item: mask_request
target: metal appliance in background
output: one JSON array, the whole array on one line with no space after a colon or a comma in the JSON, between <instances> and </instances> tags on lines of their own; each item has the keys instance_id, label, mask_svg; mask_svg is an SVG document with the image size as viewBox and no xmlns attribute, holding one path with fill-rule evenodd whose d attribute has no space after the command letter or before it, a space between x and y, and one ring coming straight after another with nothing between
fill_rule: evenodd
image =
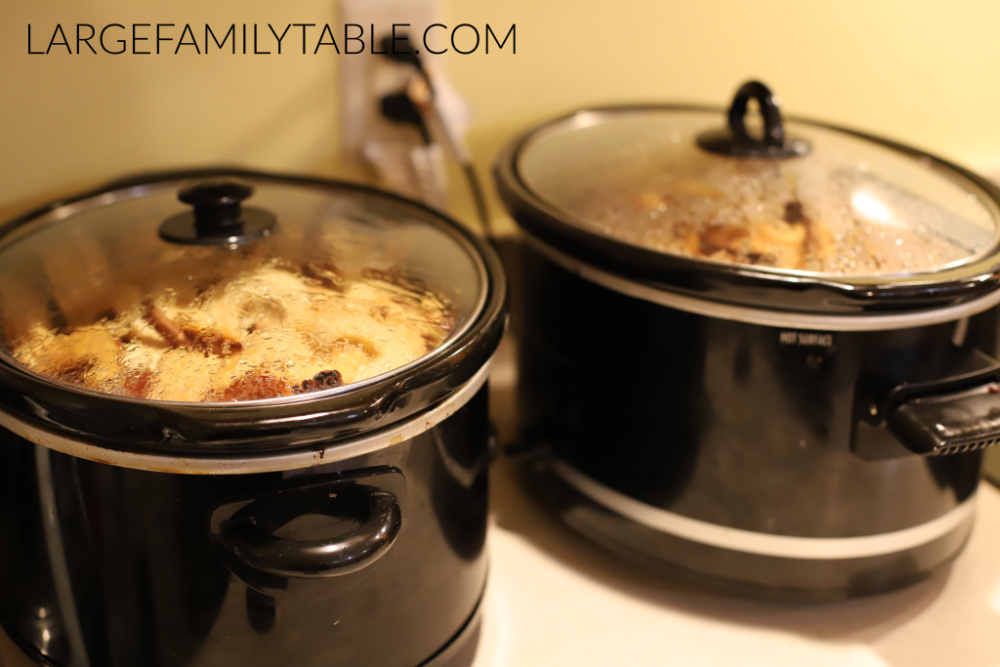
<instances>
[{"instance_id":1,"label":"metal appliance in background","mask_svg":"<svg viewBox=\"0 0 1000 667\"><path fill-rule=\"evenodd\" d=\"M523 322L518 330L521 444L542 453L531 465L533 487L559 516L591 538L636 560L715 585L759 595L834 597L874 593L918 581L957 556L971 531L983 448L1000 440L1000 366L997 362L1000 191L988 181L937 157L876 137L805 120L783 121L774 96L759 82L742 86L722 124L723 110L691 106L652 105L588 109L548 122L513 141L498 159L496 177L501 195L522 231ZM745 118L750 100L757 101L764 122L756 133Z\"/></svg>"},{"instance_id":2,"label":"metal appliance in background","mask_svg":"<svg viewBox=\"0 0 1000 667\"><path fill-rule=\"evenodd\" d=\"M507 284L493 250L456 222L402 197L365 187L320 179L225 169L156 174L126 180L43 208L0 227L0 529L0 625L25 654L42 666L81 667L260 665L409 667L470 664L478 635L480 601L486 581L487 473L490 451L486 380L490 361L503 333ZM267 369L247 386L249 400L208 402L144 399L147 377L126 378L122 396L84 388L69 381L88 369L63 369L62 380L33 372L11 355L18 337L38 328L66 333L107 321L125 308L149 308L150 298L220 298L220 266L234 257L259 258L304 283L337 292L345 275L372 270L387 286L400 284L400 299L425 286L448 298L450 334L413 361L357 382L266 398ZM261 318L281 318L281 307L266 284L254 302ZM182 368L154 379L161 384L189 381ZM153 326L164 339L185 335L157 319ZM214 338L205 340L205 363L215 363ZM281 363L282 349L276 344L271 364ZM179 190L195 210L177 201ZM253 189L250 207L240 204Z\"/></svg>"}]
</instances>

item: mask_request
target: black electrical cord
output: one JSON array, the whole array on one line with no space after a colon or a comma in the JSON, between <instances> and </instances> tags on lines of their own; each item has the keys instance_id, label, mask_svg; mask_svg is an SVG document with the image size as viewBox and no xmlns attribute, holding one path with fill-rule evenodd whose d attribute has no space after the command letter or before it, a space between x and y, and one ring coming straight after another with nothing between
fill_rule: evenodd
<instances>
[{"instance_id":1,"label":"black electrical cord","mask_svg":"<svg viewBox=\"0 0 1000 667\"><path fill-rule=\"evenodd\" d=\"M389 120L396 123L416 126L425 145L430 145L432 141L428 128L421 113L405 91L384 95L379 101L380 113Z\"/></svg>"},{"instance_id":2,"label":"black electrical cord","mask_svg":"<svg viewBox=\"0 0 1000 667\"><path fill-rule=\"evenodd\" d=\"M394 37L386 35L380 41L380 55L396 62L408 64L414 67L426 85L430 98L430 104L434 109L443 126L443 117L437 105L433 81L422 60L413 48L408 35ZM460 166L473 200L476 211L488 240L495 241L495 237L484 192L471 157L464 157L451 136L446 137L451 152ZM430 144L430 136L427 123L419 106L413 102L407 93L397 93L383 97L380 103L382 113L391 120L417 124L425 141ZM410 105L405 105L396 97L400 95L405 96ZM420 117L419 123L413 123L413 113ZM443 128L445 135L448 135L447 128ZM397 50L396 46L403 46L402 50Z\"/></svg>"}]
</instances>

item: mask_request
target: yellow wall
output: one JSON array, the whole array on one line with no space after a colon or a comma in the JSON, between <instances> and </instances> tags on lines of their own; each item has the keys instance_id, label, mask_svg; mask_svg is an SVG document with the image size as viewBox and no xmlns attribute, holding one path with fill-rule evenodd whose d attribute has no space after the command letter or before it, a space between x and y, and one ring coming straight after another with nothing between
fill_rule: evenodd
<instances>
[{"instance_id":1,"label":"yellow wall","mask_svg":"<svg viewBox=\"0 0 1000 667\"><path fill-rule=\"evenodd\" d=\"M986 170L1000 170L1000 4L989 0L957 2L850 0L723 0L675 2L663 0L556 1L528 0L441 0L444 21L517 26L517 53L444 57L443 66L478 113L470 138L483 171L506 138L528 124L581 105L632 100L678 100L725 104L739 81L760 76L782 95L786 111L882 133ZM328 174L347 173L339 160L335 56L28 56L26 24L135 22L252 23L335 20L334 0L215 0L141 0L3 1L0 11L0 213L8 214L39 200L125 172L157 167L224 162Z\"/></svg>"}]
</instances>

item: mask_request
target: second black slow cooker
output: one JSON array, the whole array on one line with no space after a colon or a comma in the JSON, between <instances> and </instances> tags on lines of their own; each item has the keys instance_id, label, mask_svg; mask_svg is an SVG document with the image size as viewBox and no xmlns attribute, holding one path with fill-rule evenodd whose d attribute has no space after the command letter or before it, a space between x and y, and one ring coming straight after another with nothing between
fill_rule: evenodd
<instances>
[{"instance_id":1,"label":"second black slow cooker","mask_svg":"<svg viewBox=\"0 0 1000 667\"><path fill-rule=\"evenodd\" d=\"M956 556L970 533L982 449L1000 438L997 349L1000 192L976 175L930 155L885 140L813 122L784 121L769 90L755 81L740 89L728 113L704 107L653 105L584 110L546 123L512 142L495 167L500 193L523 232L524 326L518 331L522 439L543 452L536 486L565 520L604 544L642 561L741 590L822 597L870 593L914 582ZM746 120L749 101L757 100L763 121L756 129Z\"/></svg>"}]
</instances>

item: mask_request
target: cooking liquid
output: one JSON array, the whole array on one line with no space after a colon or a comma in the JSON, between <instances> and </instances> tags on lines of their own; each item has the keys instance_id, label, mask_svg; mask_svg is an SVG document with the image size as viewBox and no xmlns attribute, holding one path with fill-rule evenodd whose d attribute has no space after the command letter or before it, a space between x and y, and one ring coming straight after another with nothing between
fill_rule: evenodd
<instances>
[{"instance_id":1,"label":"cooking liquid","mask_svg":"<svg viewBox=\"0 0 1000 667\"><path fill-rule=\"evenodd\" d=\"M961 232L971 225L938 207L868 178L863 182L845 170L814 181L791 165L751 160L727 160L721 164L708 157L698 164L684 163L684 178L675 177L669 167L654 177L600 185L567 206L592 230L628 243L662 252L725 262L838 275L892 275L934 270L970 257L979 242L975 226L971 226L973 238L961 238Z\"/></svg>"},{"instance_id":2,"label":"cooking liquid","mask_svg":"<svg viewBox=\"0 0 1000 667\"><path fill-rule=\"evenodd\" d=\"M334 267L317 265L292 266L279 260L239 254L222 267L212 281L196 282L183 291L173 288L151 291L155 298L133 293L130 306L112 310L94 323L65 332L38 325L11 346L14 358L35 372L82 387L111 394L174 401L209 401L262 399L328 388L373 377L407 364L439 346L455 326L450 304L413 277L372 269L348 278Z\"/></svg>"}]
</instances>

